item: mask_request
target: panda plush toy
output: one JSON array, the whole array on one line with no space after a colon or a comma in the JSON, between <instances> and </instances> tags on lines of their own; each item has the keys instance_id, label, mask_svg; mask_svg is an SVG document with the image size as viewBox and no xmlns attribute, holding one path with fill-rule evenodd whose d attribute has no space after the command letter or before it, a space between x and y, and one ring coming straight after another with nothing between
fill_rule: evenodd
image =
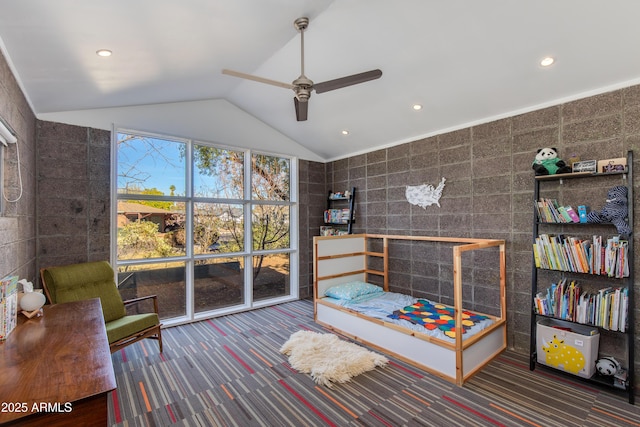
<instances>
[{"instance_id":1,"label":"panda plush toy","mask_svg":"<svg viewBox=\"0 0 640 427\"><path fill-rule=\"evenodd\" d=\"M611 357L604 357L596 360L596 369L599 374L605 376L612 376L619 372L621 368L620 364L615 358Z\"/></svg>"},{"instance_id":2,"label":"panda plush toy","mask_svg":"<svg viewBox=\"0 0 640 427\"><path fill-rule=\"evenodd\" d=\"M535 175L549 175L567 173L572 172L571 167L567 165L564 161L558 158L557 149L548 147L546 148L542 148L538 150L532 165Z\"/></svg>"}]
</instances>

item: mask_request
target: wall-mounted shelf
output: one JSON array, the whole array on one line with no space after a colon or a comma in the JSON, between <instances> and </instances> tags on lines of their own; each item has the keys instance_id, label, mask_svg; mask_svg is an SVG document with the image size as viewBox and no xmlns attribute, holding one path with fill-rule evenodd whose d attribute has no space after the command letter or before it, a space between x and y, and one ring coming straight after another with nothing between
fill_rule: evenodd
<instances>
[{"instance_id":1,"label":"wall-mounted shelf","mask_svg":"<svg viewBox=\"0 0 640 427\"><path fill-rule=\"evenodd\" d=\"M352 187L350 191L346 191L343 193L329 191L327 202L327 208L324 212L324 225L320 230L320 235L352 234L355 221L355 210L356 188Z\"/></svg>"}]
</instances>

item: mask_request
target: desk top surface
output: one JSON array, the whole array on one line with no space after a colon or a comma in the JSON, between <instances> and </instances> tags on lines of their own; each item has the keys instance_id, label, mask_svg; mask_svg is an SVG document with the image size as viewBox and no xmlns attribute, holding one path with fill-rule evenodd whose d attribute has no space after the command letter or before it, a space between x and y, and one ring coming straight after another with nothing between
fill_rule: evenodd
<instances>
[{"instance_id":1,"label":"desk top surface","mask_svg":"<svg viewBox=\"0 0 640 427\"><path fill-rule=\"evenodd\" d=\"M19 324L0 346L0 404L8 407L0 409L0 423L32 414L33 405L50 404L59 404L64 407L65 403L109 392L117 387L99 298L90 300L51 305L46 305L43 309L43 315L37 318L27 319L20 314ZM9 408L7 404L19 404L28 411L22 411Z\"/></svg>"}]
</instances>

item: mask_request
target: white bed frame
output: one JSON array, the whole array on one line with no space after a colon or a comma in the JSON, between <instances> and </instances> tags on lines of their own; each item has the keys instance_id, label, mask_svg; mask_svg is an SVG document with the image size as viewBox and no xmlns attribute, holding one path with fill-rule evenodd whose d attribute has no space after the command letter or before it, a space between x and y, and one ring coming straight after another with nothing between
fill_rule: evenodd
<instances>
[{"instance_id":1,"label":"white bed frame","mask_svg":"<svg viewBox=\"0 0 640 427\"><path fill-rule=\"evenodd\" d=\"M505 292L506 268L505 241L493 239L453 238L439 237L361 234L324 237L314 237L314 317L316 322L330 329L388 354L456 384L461 385L507 348L506 321L506 297ZM498 247L499 253L499 284L499 316L485 314L495 321L492 325L464 340L461 334L456 334L456 341L446 341L384 321L366 316L324 300L325 291L332 286L356 280L367 281L369 275L382 276L384 283L384 291L389 291L389 243L395 240L426 241L452 244L453 288L456 331L462 323L462 252ZM383 270L371 270L371 257L382 258ZM383 248L382 252L371 251L372 243L381 243Z\"/></svg>"}]
</instances>

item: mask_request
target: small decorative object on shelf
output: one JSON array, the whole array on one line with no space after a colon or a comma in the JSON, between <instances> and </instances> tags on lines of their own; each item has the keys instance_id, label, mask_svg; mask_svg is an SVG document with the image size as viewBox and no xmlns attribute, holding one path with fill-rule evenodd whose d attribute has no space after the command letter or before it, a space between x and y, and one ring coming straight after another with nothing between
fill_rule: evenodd
<instances>
[{"instance_id":1,"label":"small decorative object on shelf","mask_svg":"<svg viewBox=\"0 0 640 427\"><path fill-rule=\"evenodd\" d=\"M46 302L46 298L42 292L42 290L34 290L33 283L28 281L25 279L20 279L18 282L22 290L18 292L18 304L21 314L30 319L42 315L42 308Z\"/></svg>"},{"instance_id":2,"label":"small decorative object on shelf","mask_svg":"<svg viewBox=\"0 0 640 427\"><path fill-rule=\"evenodd\" d=\"M352 227L355 220L355 203L356 187L350 189L343 192L335 192L329 191L327 202L327 208L324 212L323 219L325 225L320 227L320 236L328 236L348 234L352 234Z\"/></svg>"},{"instance_id":3,"label":"small decorative object on shelf","mask_svg":"<svg viewBox=\"0 0 640 427\"><path fill-rule=\"evenodd\" d=\"M568 173L572 171L571 167L566 164L563 160L558 157L557 149L553 147L546 147L538 150L532 165L532 168L536 175L551 175Z\"/></svg>"},{"instance_id":4,"label":"small decorative object on shelf","mask_svg":"<svg viewBox=\"0 0 640 427\"><path fill-rule=\"evenodd\" d=\"M46 297L41 292L31 291L33 292L28 292L21 296L19 303L21 309L21 313L27 318L31 318L42 315L42 308L46 301Z\"/></svg>"},{"instance_id":5,"label":"small decorative object on shelf","mask_svg":"<svg viewBox=\"0 0 640 427\"><path fill-rule=\"evenodd\" d=\"M586 160L584 161L580 161L573 163L572 170L573 173L587 172L591 173L595 173L597 170L597 161L595 160Z\"/></svg>"},{"instance_id":6,"label":"small decorative object on shelf","mask_svg":"<svg viewBox=\"0 0 640 427\"><path fill-rule=\"evenodd\" d=\"M613 159L609 159L603 160L598 161L597 172L600 173L623 172L626 171L627 162L627 158L617 158Z\"/></svg>"},{"instance_id":7,"label":"small decorative object on shelf","mask_svg":"<svg viewBox=\"0 0 640 427\"><path fill-rule=\"evenodd\" d=\"M601 211L591 211L587 216L587 222L592 223L600 223L607 222L613 224L617 229L618 233L624 236L628 236L631 232L631 227L628 223L628 190L626 186L619 185L613 187L608 191L606 201Z\"/></svg>"},{"instance_id":8,"label":"small decorative object on shelf","mask_svg":"<svg viewBox=\"0 0 640 427\"><path fill-rule=\"evenodd\" d=\"M629 403L634 404L635 334L634 308L633 203L633 154L630 150L624 159L593 160L573 162L573 172L559 175L536 175L534 179L533 210L532 264L530 342L530 370L540 364L581 377L583 381L588 381L603 385L627 396ZM586 201L602 207L589 211ZM576 342L570 349L563 336ZM553 195L553 199L541 197L544 192ZM591 200L579 200L590 194L594 194ZM567 202L575 202L581 203L575 208ZM585 179L587 184L581 189L579 184ZM562 356L572 354L572 362ZM570 185L563 185L568 180L575 181ZM539 287L541 281L546 281L546 285ZM596 336L601 338L599 348Z\"/></svg>"},{"instance_id":9,"label":"small decorative object on shelf","mask_svg":"<svg viewBox=\"0 0 640 427\"><path fill-rule=\"evenodd\" d=\"M581 157L574 153L572 153L569 158L568 157L567 163L569 167L573 168L573 164L579 162Z\"/></svg>"},{"instance_id":10,"label":"small decorative object on shelf","mask_svg":"<svg viewBox=\"0 0 640 427\"><path fill-rule=\"evenodd\" d=\"M619 363L615 358L611 357L604 357L597 360L595 364L597 370L599 374L606 376L612 376L619 372L622 369Z\"/></svg>"}]
</instances>

